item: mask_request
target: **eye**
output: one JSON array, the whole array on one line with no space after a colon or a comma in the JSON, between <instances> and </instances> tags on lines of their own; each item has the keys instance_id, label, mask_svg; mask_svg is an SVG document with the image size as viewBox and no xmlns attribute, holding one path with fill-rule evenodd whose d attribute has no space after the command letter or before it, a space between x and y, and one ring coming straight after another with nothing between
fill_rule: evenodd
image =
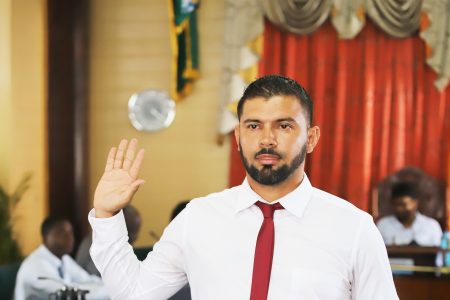
<instances>
[{"instance_id":1,"label":"eye","mask_svg":"<svg viewBox=\"0 0 450 300\"><path fill-rule=\"evenodd\" d=\"M256 129L260 126L257 124L252 123L254 124L249 124L248 123L247 128L252 129Z\"/></svg>"},{"instance_id":2,"label":"eye","mask_svg":"<svg viewBox=\"0 0 450 300\"><path fill-rule=\"evenodd\" d=\"M292 128L291 124L287 123L282 123L279 125L281 129L288 129Z\"/></svg>"}]
</instances>

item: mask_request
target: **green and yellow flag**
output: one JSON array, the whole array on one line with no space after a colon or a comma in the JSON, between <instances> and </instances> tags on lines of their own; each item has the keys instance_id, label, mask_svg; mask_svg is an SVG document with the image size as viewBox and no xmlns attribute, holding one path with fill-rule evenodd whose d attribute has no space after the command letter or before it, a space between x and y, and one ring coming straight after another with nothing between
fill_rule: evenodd
<instances>
[{"instance_id":1,"label":"green and yellow flag","mask_svg":"<svg viewBox=\"0 0 450 300\"><path fill-rule=\"evenodd\" d=\"M196 12L199 6L199 0L169 0L170 27L171 29L171 43L173 55L172 62L172 73L173 75L171 97L176 101L180 100L190 92L193 83L199 76L199 58L198 43L197 20Z\"/></svg>"}]
</instances>

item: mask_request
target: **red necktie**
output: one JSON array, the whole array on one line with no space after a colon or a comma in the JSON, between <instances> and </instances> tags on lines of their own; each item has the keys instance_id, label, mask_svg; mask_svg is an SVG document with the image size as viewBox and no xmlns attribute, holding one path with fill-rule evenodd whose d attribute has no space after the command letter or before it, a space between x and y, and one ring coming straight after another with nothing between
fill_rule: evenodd
<instances>
[{"instance_id":1,"label":"red necktie","mask_svg":"<svg viewBox=\"0 0 450 300\"><path fill-rule=\"evenodd\" d=\"M271 205L260 202L254 203L260 208L264 216L264 220L260 229L257 240L255 252L250 300L267 300L272 264L274 245L274 224L273 219L274 211L278 209L283 209L282 205L278 203Z\"/></svg>"}]
</instances>

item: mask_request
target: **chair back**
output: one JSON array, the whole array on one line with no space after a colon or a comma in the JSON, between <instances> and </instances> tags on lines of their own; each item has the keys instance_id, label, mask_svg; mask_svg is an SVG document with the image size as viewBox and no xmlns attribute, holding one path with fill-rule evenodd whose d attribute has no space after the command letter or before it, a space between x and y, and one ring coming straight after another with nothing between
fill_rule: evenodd
<instances>
[{"instance_id":1,"label":"chair back","mask_svg":"<svg viewBox=\"0 0 450 300\"><path fill-rule=\"evenodd\" d=\"M12 264L4 265L0 266L0 299L4 299L7 300L12 299L14 291L15 286L16 278L21 262L17 262Z\"/></svg>"}]
</instances>

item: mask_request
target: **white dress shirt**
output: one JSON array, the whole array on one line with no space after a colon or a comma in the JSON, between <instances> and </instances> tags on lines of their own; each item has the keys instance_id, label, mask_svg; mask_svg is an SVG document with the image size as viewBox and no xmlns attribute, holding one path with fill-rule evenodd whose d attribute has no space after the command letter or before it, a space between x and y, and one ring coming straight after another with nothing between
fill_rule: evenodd
<instances>
[{"instance_id":1,"label":"white dress shirt","mask_svg":"<svg viewBox=\"0 0 450 300\"><path fill-rule=\"evenodd\" d=\"M423 215L418 212L414 221L411 227L405 228L401 222L393 215L387 216L382 218L377 222L377 226L380 231L386 245L407 245L414 241L421 246L439 246L442 238L442 230L439 224L436 220Z\"/></svg>"},{"instance_id":2,"label":"white dress shirt","mask_svg":"<svg viewBox=\"0 0 450 300\"><path fill-rule=\"evenodd\" d=\"M242 185L200 198L192 200L184 210L166 228L161 239L142 263L136 259L127 240L127 231L122 212L110 218L96 218L93 209L88 216L93 229L93 242L91 254L113 299L166 299L189 281L193 300L248 300L250 295L254 255L257 236L263 221L261 210L253 203L263 199L250 188L245 180ZM395 289L384 243L370 215L358 209L347 201L312 187L305 174L304 180L295 190L278 200L286 209L274 211L275 235L274 255L268 299L277 300L300 299L378 299L383 300L398 299Z\"/></svg>"},{"instance_id":3,"label":"white dress shirt","mask_svg":"<svg viewBox=\"0 0 450 300\"><path fill-rule=\"evenodd\" d=\"M95 266L90 255L89 250L91 246L92 242L92 234L88 234L85 238L84 237L78 248L77 253L75 257L76 261L79 265L80 266L90 274L100 276L99 272Z\"/></svg>"},{"instance_id":4,"label":"white dress shirt","mask_svg":"<svg viewBox=\"0 0 450 300\"><path fill-rule=\"evenodd\" d=\"M17 275L14 296L14 300L37 299L48 299L50 294L62 288L64 284L50 280L41 280L37 277L45 277L52 278L65 283L67 285L90 291L86 296L87 299L110 299L100 278L96 276L91 276L76 263L69 255L65 255L60 259L54 255L42 244L24 260L20 267ZM63 277L62 279L58 270L61 269Z\"/></svg>"}]
</instances>

